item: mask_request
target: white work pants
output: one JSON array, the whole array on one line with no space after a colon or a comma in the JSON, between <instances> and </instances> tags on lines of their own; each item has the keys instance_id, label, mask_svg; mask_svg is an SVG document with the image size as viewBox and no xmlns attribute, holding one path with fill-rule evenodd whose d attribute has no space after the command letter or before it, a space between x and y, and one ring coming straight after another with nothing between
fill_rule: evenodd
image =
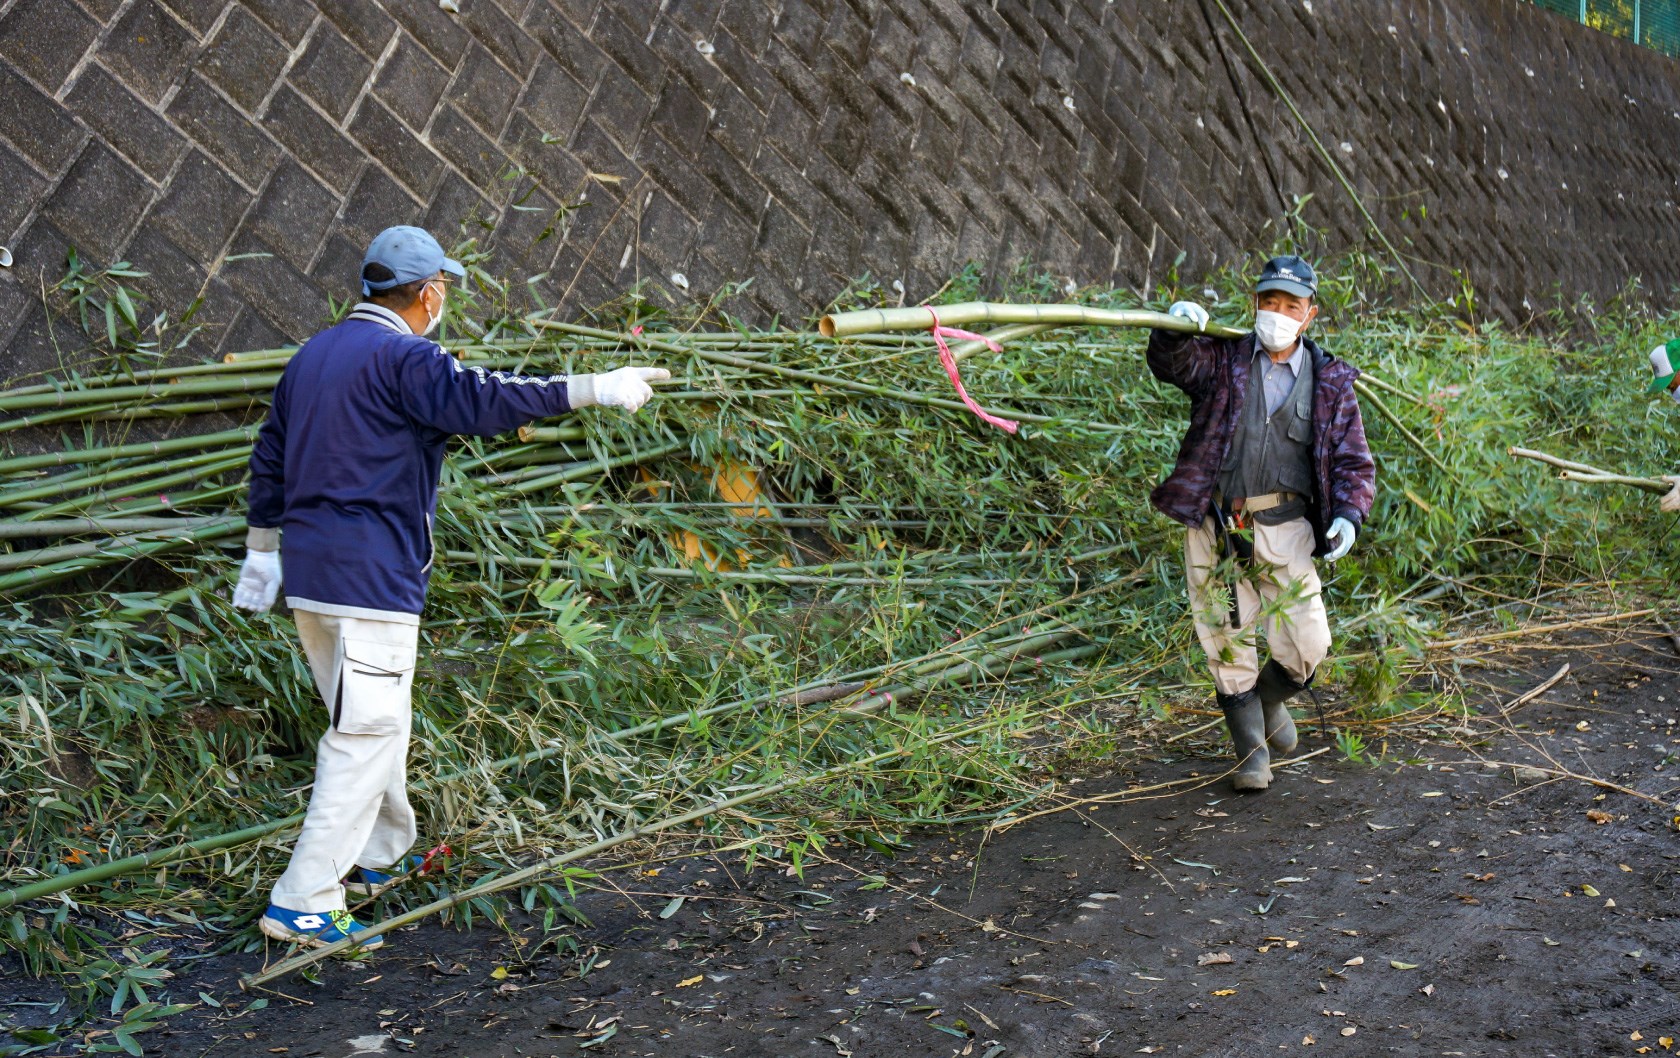
<instances>
[{"instance_id":1,"label":"white work pants","mask_svg":"<svg viewBox=\"0 0 1680 1058\"><path fill-rule=\"evenodd\" d=\"M1312 557L1315 544L1312 527L1303 517L1277 525L1253 525L1254 560L1235 585L1238 621L1232 622L1229 581L1224 592L1215 593L1213 573L1221 555L1212 520L1186 532L1186 580L1197 635L1207 655L1217 691L1225 695L1250 691L1256 684L1260 666L1256 639L1258 630L1263 630L1272 656L1296 681L1306 681L1328 655L1330 632L1319 579ZM1273 601L1297 583L1301 591L1278 615L1258 620L1263 601Z\"/></svg>"},{"instance_id":2,"label":"white work pants","mask_svg":"<svg viewBox=\"0 0 1680 1058\"><path fill-rule=\"evenodd\" d=\"M398 862L415 842L416 824L406 791L406 760L412 720L410 703L418 633L418 625L328 615L296 609L294 619L330 724L318 744L315 779L303 827L288 866L270 897L276 906L296 912L322 913L347 907L341 880L355 865L382 869Z\"/></svg>"}]
</instances>

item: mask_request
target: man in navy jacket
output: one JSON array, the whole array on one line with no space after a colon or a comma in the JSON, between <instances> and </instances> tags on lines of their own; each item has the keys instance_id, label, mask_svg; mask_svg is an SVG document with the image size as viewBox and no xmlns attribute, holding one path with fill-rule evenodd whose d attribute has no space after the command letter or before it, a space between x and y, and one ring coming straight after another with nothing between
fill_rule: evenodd
<instances>
[{"instance_id":1,"label":"man in navy jacket","mask_svg":"<svg viewBox=\"0 0 1680 1058\"><path fill-rule=\"evenodd\" d=\"M670 377L664 369L629 367L598 375L529 377L463 365L428 338L443 314L448 284L464 272L424 230L400 225L376 236L363 260L363 300L346 319L304 343L282 374L250 461L248 554L232 601L255 613L269 609L279 592L283 546L287 600L328 715L306 818L287 869L275 886L260 929L272 938L322 946L363 932L346 908L346 891L372 896L393 885L413 862L403 860L417 836L405 787L418 624L433 560L432 526L445 447L453 434L495 435L540 417L559 415L592 404L638 410L653 394L648 382ZM378 947L382 938L364 937L362 948Z\"/></svg>"}]
</instances>

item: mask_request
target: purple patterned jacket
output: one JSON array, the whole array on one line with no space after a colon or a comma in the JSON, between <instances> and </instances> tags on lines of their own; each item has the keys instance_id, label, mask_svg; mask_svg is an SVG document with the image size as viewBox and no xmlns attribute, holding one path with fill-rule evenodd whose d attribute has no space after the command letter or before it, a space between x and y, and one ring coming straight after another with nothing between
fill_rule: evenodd
<instances>
[{"instance_id":1,"label":"purple patterned jacket","mask_svg":"<svg viewBox=\"0 0 1680 1058\"><path fill-rule=\"evenodd\" d=\"M1151 493L1151 501L1158 511L1188 526L1198 526L1210 510L1217 477L1235 433L1249 385L1249 371L1256 345L1253 333L1232 340L1153 329L1147 347L1147 361L1153 376L1182 390L1191 398L1190 425L1182 442L1175 470ZM1309 514L1316 536L1316 556L1329 550L1324 537L1335 517L1344 518L1360 528L1374 503L1375 465L1368 446L1353 385L1360 372L1344 361L1329 356L1309 338L1303 340L1314 367L1312 455L1317 493Z\"/></svg>"}]
</instances>

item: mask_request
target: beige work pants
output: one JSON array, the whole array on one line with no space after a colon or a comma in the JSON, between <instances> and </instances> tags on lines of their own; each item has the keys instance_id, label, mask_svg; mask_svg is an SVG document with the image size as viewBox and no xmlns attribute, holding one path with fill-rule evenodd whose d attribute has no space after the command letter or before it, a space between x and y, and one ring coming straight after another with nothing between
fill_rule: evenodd
<instances>
[{"instance_id":1,"label":"beige work pants","mask_svg":"<svg viewBox=\"0 0 1680 1058\"><path fill-rule=\"evenodd\" d=\"M294 611L294 619L330 724L318 743L316 774L305 819L287 868L270 896L275 906L296 912L322 913L347 907L341 880L355 865L381 869L398 862L416 841L416 820L407 796L406 765L411 726L411 691L417 648L418 625Z\"/></svg>"},{"instance_id":2,"label":"beige work pants","mask_svg":"<svg viewBox=\"0 0 1680 1058\"><path fill-rule=\"evenodd\" d=\"M1185 554L1187 587L1197 635L1207 655L1218 693L1237 694L1254 688L1260 668L1256 635L1262 628L1272 657L1297 681L1308 679L1328 655L1330 632L1319 579L1312 557L1315 544L1312 526L1304 519L1294 519L1280 525L1253 525L1254 554L1251 568L1235 584L1238 622L1232 625L1229 581L1224 582L1226 591L1212 591L1221 583L1212 576L1221 556L1212 520L1187 531ZM1278 599L1292 583L1300 586L1299 595L1278 614L1259 620L1262 603Z\"/></svg>"}]
</instances>

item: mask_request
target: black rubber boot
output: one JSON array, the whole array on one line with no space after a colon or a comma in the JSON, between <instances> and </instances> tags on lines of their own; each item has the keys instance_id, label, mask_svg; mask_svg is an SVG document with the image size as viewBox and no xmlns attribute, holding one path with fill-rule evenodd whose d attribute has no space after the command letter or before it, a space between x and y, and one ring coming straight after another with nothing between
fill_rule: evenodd
<instances>
[{"instance_id":1,"label":"black rubber boot","mask_svg":"<svg viewBox=\"0 0 1680 1058\"><path fill-rule=\"evenodd\" d=\"M1218 694L1217 699L1224 714L1227 728L1232 738L1237 764L1231 780L1236 791L1257 791L1267 789L1271 780L1262 704L1259 695L1253 690L1233 695Z\"/></svg>"},{"instance_id":2,"label":"black rubber boot","mask_svg":"<svg viewBox=\"0 0 1680 1058\"><path fill-rule=\"evenodd\" d=\"M1312 683L1311 676L1304 682L1297 682L1276 660L1269 660L1259 673L1256 690L1263 708L1266 739L1271 749L1280 754L1290 753L1297 747L1298 739L1295 724L1286 704L1290 700L1307 689Z\"/></svg>"}]
</instances>

